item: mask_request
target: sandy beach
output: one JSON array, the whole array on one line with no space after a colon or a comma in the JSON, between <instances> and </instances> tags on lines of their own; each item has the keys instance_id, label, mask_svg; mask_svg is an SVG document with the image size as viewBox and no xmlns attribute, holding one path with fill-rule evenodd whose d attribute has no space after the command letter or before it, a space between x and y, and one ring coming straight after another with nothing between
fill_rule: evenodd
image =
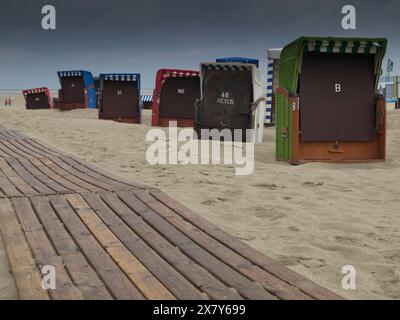
<instances>
[{"instance_id":1,"label":"sandy beach","mask_svg":"<svg viewBox=\"0 0 400 320\"><path fill-rule=\"evenodd\" d=\"M400 110L388 110L388 160L384 163L353 164L347 165L317 163L295 166L275 161L275 128L267 128L264 132L264 143L255 147L255 172L252 176L237 177L233 166L214 165L206 166L150 166L145 159L147 147L145 137L150 127L151 111L144 110L144 124L136 125L97 120L97 110L81 110L62 112L49 110L25 111L23 96L15 95L13 106L4 107L5 95L0 95L0 125L20 131L66 153L75 155L120 176L159 188L191 209L268 256L280 261L295 271L347 298L354 299L400 299ZM4 250L0 242L0 298L12 298L16 296L7 268ZM347 292L341 288L342 268L347 265L353 265L357 271L357 290Z\"/></svg>"}]
</instances>

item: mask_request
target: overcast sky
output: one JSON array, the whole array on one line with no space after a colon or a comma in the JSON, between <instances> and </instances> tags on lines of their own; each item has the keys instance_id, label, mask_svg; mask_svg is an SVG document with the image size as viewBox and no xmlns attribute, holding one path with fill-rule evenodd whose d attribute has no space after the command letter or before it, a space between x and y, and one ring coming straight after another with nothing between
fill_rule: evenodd
<instances>
[{"instance_id":1,"label":"overcast sky","mask_svg":"<svg viewBox=\"0 0 400 320\"><path fill-rule=\"evenodd\" d=\"M0 89L16 89L43 86L59 88L56 70L85 69L97 74L103 72L137 72L142 74L144 88L154 88L155 72L160 68L175 68L198 69L199 61L211 61L224 56L246 56L260 59L265 70L267 48L281 47L302 35L329 36L366 36L387 37L389 41L388 57L395 61L395 71L400 74L400 0L362 0L358 1L324 0L123 0L58 0L54 1L18 0L0 0ZM57 30L45 32L41 27L41 8L46 4L55 5L57 12ZM357 10L357 31L346 31L341 28L341 8L346 4L353 4Z\"/></svg>"}]
</instances>

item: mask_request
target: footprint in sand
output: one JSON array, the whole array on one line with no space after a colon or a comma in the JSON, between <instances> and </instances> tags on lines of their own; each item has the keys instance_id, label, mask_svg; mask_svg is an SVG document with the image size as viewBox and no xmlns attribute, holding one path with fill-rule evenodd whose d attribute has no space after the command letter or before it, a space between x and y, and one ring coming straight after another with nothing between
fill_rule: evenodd
<instances>
[{"instance_id":1,"label":"footprint in sand","mask_svg":"<svg viewBox=\"0 0 400 320\"><path fill-rule=\"evenodd\" d=\"M315 187L324 186L324 183L322 182L317 183L308 181L304 183L303 182L302 186L307 187Z\"/></svg>"},{"instance_id":2,"label":"footprint in sand","mask_svg":"<svg viewBox=\"0 0 400 320\"><path fill-rule=\"evenodd\" d=\"M326 265L325 260L321 259L308 258L304 257L296 257L296 260L302 265L309 269L313 269L325 267Z\"/></svg>"},{"instance_id":3,"label":"footprint in sand","mask_svg":"<svg viewBox=\"0 0 400 320\"><path fill-rule=\"evenodd\" d=\"M393 250L389 251L385 251L383 255L385 260L389 263L397 265L400 265L400 250Z\"/></svg>"},{"instance_id":4,"label":"footprint in sand","mask_svg":"<svg viewBox=\"0 0 400 320\"><path fill-rule=\"evenodd\" d=\"M352 237L335 236L334 238L338 243L343 244L350 245L354 244L358 242L357 239L351 238Z\"/></svg>"},{"instance_id":5,"label":"footprint in sand","mask_svg":"<svg viewBox=\"0 0 400 320\"><path fill-rule=\"evenodd\" d=\"M209 180L200 180L196 183L199 184L215 185L219 185L219 183Z\"/></svg>"},{"instance_id":6,"label":"footprint in sand","mask_svg":"<svg viewBox=\"0 0 400 320\"><path fill-rule=\"evenodd\" d=\"M232 198L236 199L242 196L244 192L241 190L236 190L232 191L228 191L224 193L224 196L228 198Z\"/></svg>"},{"instance_id":7,"label":"footprint in sand","mask_svg":"<svg viewBox=\"0 0 400 320\"><path fill-rule=\"evenodd\" d=\"M257 206L249 208L248 208L243 211L247 212L251 212L251 214L258 218L263 219L267 219L271 221L274 221L279 220L287 216L286 213L282 212L279 208L268 208L261 206Z\"/></svg>"},{"instance_id":8,"label":"footprint in sand","mask_svg":"<svg viewBox=\"0 0 400 320\"><path fill-rule=\"evenodd\" d=\"M207 200L203 202L200 204L207 206L213 206L217 204L218 203L214 200Z\"/></svg>"},{"instance_id":9,"label":"footprint in sand","mask_svg":"<svg viewBox=\"0 0 400 320\"><path fill-rule=\"evenodd\" d=\"M275 184L259 183L261 184L254 184L251 186L259 188L274 190L277 190L285 187L283 186L284 187L280 187Z\"/></svg>"}]
</instances>

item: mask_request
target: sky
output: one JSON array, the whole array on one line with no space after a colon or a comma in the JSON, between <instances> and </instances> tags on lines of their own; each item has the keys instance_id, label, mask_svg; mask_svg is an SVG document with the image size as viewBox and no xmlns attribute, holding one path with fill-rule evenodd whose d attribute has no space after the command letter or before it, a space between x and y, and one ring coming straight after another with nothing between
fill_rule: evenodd
<instances>
[{"instance_id":1,"label":"sky","mask_svg":"<svg viewBox=\"0 0 400 320\"><path fill-rule=\"evenodd\" d=\"M395 73L400 74L400 1L394 0L221 0L117 0L110 1L96 0L57 0L53 1L19 0L0 0L0 89L19 89L46 86L52 89L59 87L56 70L89 70L95 75L109 72L142 73L142 88L154 88L156 70L163 68L172 68L198 70L200 62L213 61L218 57L241 56L260 59L262 71L266 70L266 50L270 48L281 48L302 35L351 37L356 36L387 37L389 41L388 57L395 62ZM357 30L343 30L341 26L342 15L341 10L345 4L355 5L357 12ZM42 6L50 4L56 7L56 30L42 30Z\"/></svg>"}]
</instances>

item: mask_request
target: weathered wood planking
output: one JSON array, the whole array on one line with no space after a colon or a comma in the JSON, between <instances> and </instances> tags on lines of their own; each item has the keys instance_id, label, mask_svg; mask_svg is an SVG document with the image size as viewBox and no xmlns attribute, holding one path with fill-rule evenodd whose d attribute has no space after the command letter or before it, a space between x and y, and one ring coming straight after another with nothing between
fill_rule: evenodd
<instances>
[{"instance_id":1,"label":"weathered wood planking","mask_svg":"<svg viewBox=\"0 0 400 320\"><path fill-rule=\"evenodd\" d=\"M114 176L80 159L66 155L20 133L0 127L0 229L17 287L21 299L57 299L66 300L89 299L158 299L163 300L186 299L230 299L234 300L247 299L341 299L341 297L319 286L260 253L203 219L158 190ZM42 286L42 268L49 265L55 267L57 277L55 290L45 290Z\"/></svg>"},{"instance_id":2,"label":"weathered wood planking","mask_svg":"<svg viewBox=\"0 0 400 320\"><path fill-rule=\"evenodd\" d=\"M42 278L39 270L37 267L29 245L11 203L10 199L0 199L0 230L4 241L5 247L16 283L19 294L21 299L36 300L45 300L49 299L48 293L42 289Z\"/></svg>"},{"instance_id":3,"label":"weathered wood planking","mask_svg":"<svg viewBox=\"0 0 400 320\"><path fill-rule=\"evenodd\" d=\"M93 210L84 200L80 195L67 195L67 200L71 206L100 243L106 250L113 259L128 276L145 297L149 299L168 300L175 298L152 274L119 240L110 230L96 214Z\"/></svg>"},{"instance_id":4,"label":"weathered wood planking","mask_svg":"<svg viewBox=\"0 0 400 320\"><path fill-rule=\"evenodd\" d=\"M343 299L342 297L318 285L270 258L264 255L260 252L247 245L231 235L225 232L193 212L159 190L153 189L150 193L159 201L171 209L192 224L207 234L208 234L219 241L227 247L242 255L271 274L297 288L316 299L331 300Z\"/></svg>"},{"instance_id":5,"label":"weathered wood planking","mask_svg":"<svg viewBox=\"0 0 400 320\"><path fill-rule=\"evenodd\" d=\"M58 217L51 205L47 197L31 197L31 203L50 239L77 287L79 288L82 294L85 299L100 299L107 300L112 299L112 295L107 289L99 277L95 269L91 266L86 258L79 248L74 239L68 232L61 220Z\"/></svg>"},{"instance_id":6,"label":"weathered wood planking","mask_svg":"<svg viewBox=\"0 0 400 320\"><path fill-rule=\"evenodd\" d=\"M265 289L282 299L299 300L310 300L311 297L292 286L284 282L257 266L247 259L221 243L207 234L203 232L192 224L185 220L153 197L150 193L142 191L135 191L134 195L142 201L146 205L186 235L194 240L199 245L210 253L214 254L225 263L252 280L263 285Z\"/></svg>"}]
</instances>

